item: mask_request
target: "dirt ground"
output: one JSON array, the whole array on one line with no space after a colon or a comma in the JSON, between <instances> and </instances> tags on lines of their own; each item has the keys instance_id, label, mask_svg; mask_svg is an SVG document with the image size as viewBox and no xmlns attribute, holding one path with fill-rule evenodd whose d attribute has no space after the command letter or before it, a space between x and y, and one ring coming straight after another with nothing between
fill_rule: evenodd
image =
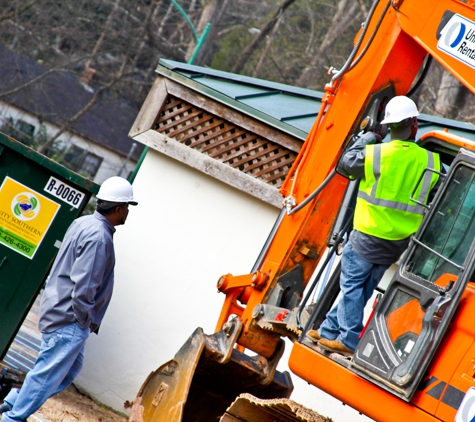
<instances>
[{"instance_id":1,"label":"dirt ground","mask_svg":"<svg viewBox=\"0 0 475 422\"><path fill-rule=\"evenodd\" d=\"M35 415L45 418L53 422L127 422L127 418L97 404L87 396L79 393L75 387L71 386L59 394L49 399L40 409Z\"/></svg>"}]
</instances>

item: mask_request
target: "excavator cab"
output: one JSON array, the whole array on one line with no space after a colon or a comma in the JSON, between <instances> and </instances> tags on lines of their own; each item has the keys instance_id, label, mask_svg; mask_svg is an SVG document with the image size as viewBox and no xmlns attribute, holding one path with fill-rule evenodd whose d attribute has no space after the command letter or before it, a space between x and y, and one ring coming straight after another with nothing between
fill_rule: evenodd
<instances>
[{"instance_id":1,"label":"excavator cab","mask_svg":"<svg viewBox=\"0 0 475 422\"><path fill-rule=\"evenodd\" d=\"M329 373L342 384L360 388L362 397L366 394L382 401L381 407L395 405L404 408L393 399L401 399L416 408L435 413L443 420L450 419L459 407L466 392L475 385L475 379L467 368L473 368L474 337L469 334L469 321L474 312L475 299L473 286L475 265L475 143L443 131L435 131L425 135L418 141L421 146L439 153L447 173L442 175L443 180L432 203L427 207L424 221L412 240L388 286L381 290L375 306L361 336L353 357L346 359L336 354L325 355L324 360L317 355L323 351L304 337L307 330L318 328L326 313L337 299L339 291L339 267L336 266L297 344L293 349L289 364L293 372L317 386L325 386L325 390L357 408L365 410L364 402L340 391L328 381L322 383L319 377L306 371L301 362L320 366L321 370ZM413 413L400 411L392 420L398 420ZM410 420L432 420L426 413L422 414ZM366 409L365 414L375 414L374 407ZM356 381L360 377L370 383ZM435 171L428 168L426 172Z\"/></svg>"},{"instance_id":2,"label":"excavator cab","mask_svg":"<svg viewBox=\"0 0 475 422\"><path fill-rule=\"evenodd\" d=\"M405 400L409 400L413 395L440 343L456 310L474 269L475 247L473 243L475 238L475 153L462 149L452 164L450 173L420 229L413 238L405 257L370 321L358 345L351 365L358 374Z\"/></svg>"}]
</instances>

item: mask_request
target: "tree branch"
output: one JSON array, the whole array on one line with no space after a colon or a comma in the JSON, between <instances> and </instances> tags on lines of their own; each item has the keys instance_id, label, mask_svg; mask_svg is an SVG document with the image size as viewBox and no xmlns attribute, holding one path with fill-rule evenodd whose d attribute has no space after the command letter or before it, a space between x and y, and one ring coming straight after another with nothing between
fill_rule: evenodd
<instances>
[{"instance_id":1,"label":"tree branch","mask_svg":"<svg viewBox=\"0 0 475 422\"><path fill-rule=\"evenodd\" d=\"M119 75L108 83L97 90L86 105L73 116L64 123L55 135L42 145L38 150L38 152L44 154L47 149L51 147L56 140L67 130L69 129L71 125L86 113L98 100L104 91L110 88L120 80L125 75L119 71Z\"/></svg>"},{"instance_id":2,"label":"tree branch","mask_svg":"<svg viewBox=\"0 0 475 422\"><path fill-rule=\"evenodd\" d=\"M7 12L3 13L0 17L0 23L4 21L8 20L19 14L23 13L30 8L36 3L39 1L37 0L30 0L32 1L18 10L15 10L11 12Z\"/></svg>"},{"instance_id":3,"label":"tree branch","mask_svg":"<svg viewBox=\"0 0 475 422\"><path fill-rule=\"evenodd\" d=\"M30 86L36 83L50 74L58 72L72 72L65 67L87 59L92 56L85 56L65 64L49 69L40 75L23 84L4 92L0 92L0 98L13 94Z\"/></svg>"}]
</instances>

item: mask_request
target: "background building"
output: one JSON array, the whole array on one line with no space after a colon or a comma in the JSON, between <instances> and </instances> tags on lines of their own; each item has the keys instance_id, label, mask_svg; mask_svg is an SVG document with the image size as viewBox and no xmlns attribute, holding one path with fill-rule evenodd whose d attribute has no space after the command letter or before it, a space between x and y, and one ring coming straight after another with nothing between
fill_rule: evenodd
<instances>
[{"instance_id":1,"label":"background building","mask_svg":"<svg viewBox=\"0 0 475 422\"><path fill-rule=\"evenodd\" d=\"M52 71L32 60L5 47L0 44L0 130L27 145L40 151L69 168L96 182L100 183L111 176L120 175L127 177L134 168L143 146L132 141L127 135L137 113L136 107L119 98L113 98L106 90L94 101L95 91L65 71ZM67 129L49 146L42 150L45 144L67 123ZM78 118L74 117L86 107L88 107Z\"/></svg>"}]
</instances>

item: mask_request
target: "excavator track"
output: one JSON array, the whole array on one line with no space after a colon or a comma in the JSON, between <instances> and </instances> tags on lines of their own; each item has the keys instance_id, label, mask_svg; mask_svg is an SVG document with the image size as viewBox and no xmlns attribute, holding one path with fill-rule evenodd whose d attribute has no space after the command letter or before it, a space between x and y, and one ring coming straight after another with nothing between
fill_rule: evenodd
<instances>
[{"instance_id":1,"label":"excavator track","mask_svg":"<svg viewBox=\"0 0 475 422\"><path fill-rule=\"evenodd\" d=\"M314 411L303 406L289 399L284 398L278 399L260 399L248 393L244 393L237 398L226 411L226 413L221 417L220 422L291 422L295 421L314 422L330 422L333 420L323 416Z\"/></svg>"}]
</instances>

